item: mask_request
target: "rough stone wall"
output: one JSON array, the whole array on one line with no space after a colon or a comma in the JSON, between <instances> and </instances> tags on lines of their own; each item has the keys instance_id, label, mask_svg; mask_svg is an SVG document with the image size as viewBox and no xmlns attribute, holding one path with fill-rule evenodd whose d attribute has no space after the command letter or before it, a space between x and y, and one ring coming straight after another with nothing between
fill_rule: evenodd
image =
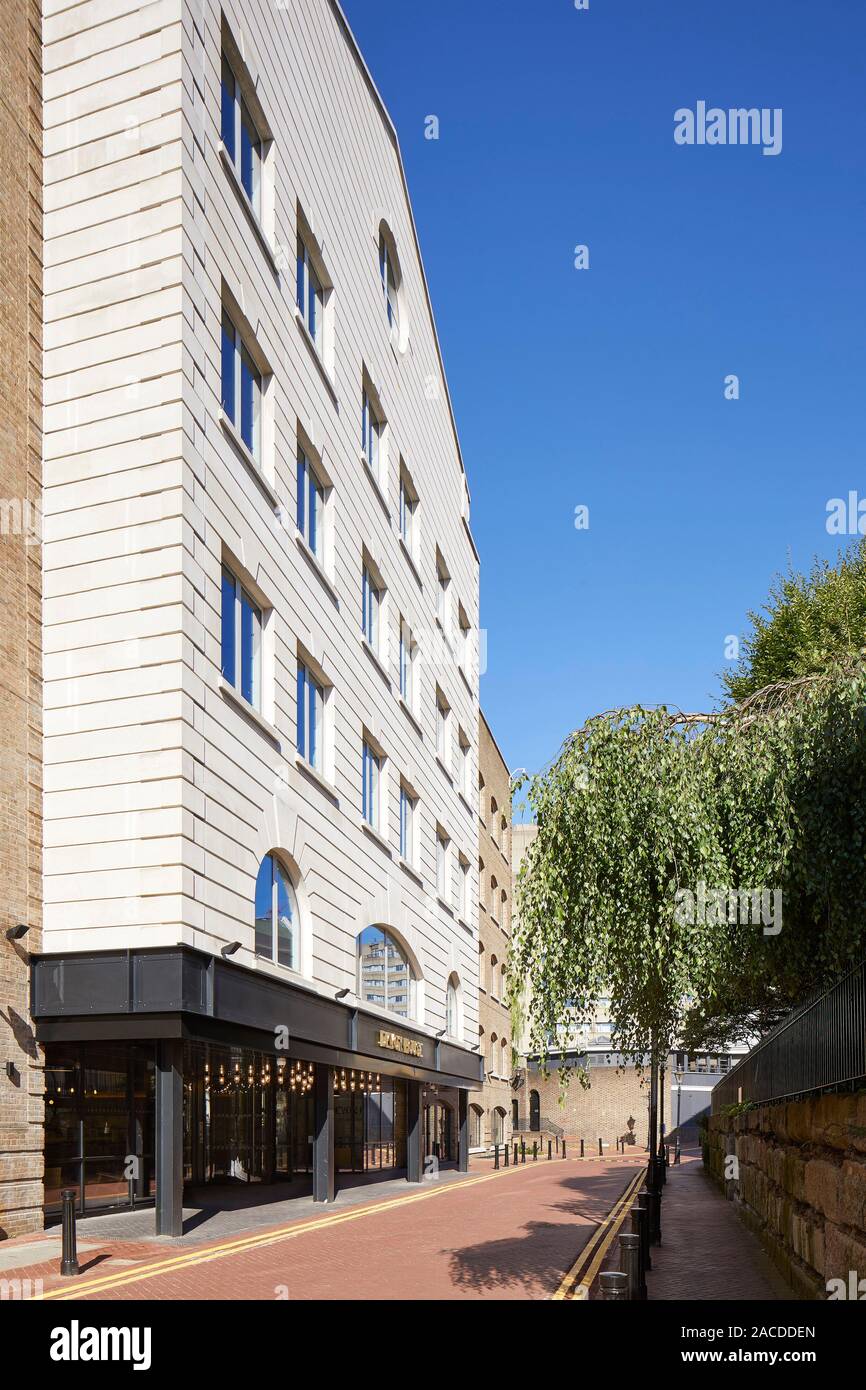
<instances>
[{"instance_id":1,"label":"rough stone wall","mask_svg":"<svg viewBox=\"0 0 866 1390\"><path fill-rule=\"evenodd\" d=\"M841 1279L848 1285L850 1272L866 1281L866 1090L858 1093L832 1094L802 1101L759 1106L732 1118L717 1114L710 1118L706 1156L711 1174L734 1203L742 1219L759 1236L777 1266L799 1298L827 1298L828 1280ZM737 1166L725 1163L733 1155Z\"/></svg>"}]
</instances>

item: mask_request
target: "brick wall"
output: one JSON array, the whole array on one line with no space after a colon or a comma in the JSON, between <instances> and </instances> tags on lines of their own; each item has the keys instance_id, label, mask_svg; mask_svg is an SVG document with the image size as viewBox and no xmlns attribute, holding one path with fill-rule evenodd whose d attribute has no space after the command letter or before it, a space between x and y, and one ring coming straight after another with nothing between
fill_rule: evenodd
<instances>
[{"instance_id":1,"label":"brick wall","mask_svg":"<svg viewBox=\"0 0 866 1390\"><path fill-rule=\"evenodd\" d=\"M642 1154L647 1143L648 1125L648 1072L640 1077L633 1067L619 1073L614 1067L589 1067L589 1088L584 1088L574 1073L560 1105L561 1084L558 1073L552 1070L548 1078L529 1070L519 1093L521 1115L529 1115L531 1090L539 1090L540 1116L563 1129L568 1143L577 1144L583 1138L587 1155L598 1152L598 1139L602 1139L605 1154L616 1152L616 1141L633 1131L635 1137L634 1152ZM666 1071L664 1114L658 1117L672 1130L670 1073ZM630 1118L635 1122L631 1131L628 1122Z\"/></svg>"},{"instance_id":2,"label":"brick wall","mask_svg":"<svg viewBox=\"0 0 866 1390\"><path fill-rule=\"evenodd\" d=\"M2 293L0 303L0 633L0 1013L0 1238L42 1227L43 1069L28 1017L28 952L39 949L41 934L41 548L38 544L41 478L41 220L42 208L40 7L36 0L17 0L0 8L0 245L2 249ZM26 922L31 930L20 944L7 940L7 927Z\"/></svg>"},{"instance_id":3,"label":"brick wall","mask_svg":"<svg viewBox=\"0 0 866 1390\"><path fill-rule=\"evenodd\" d=\"M866 1092L825 1096L797 1102L763 1105L730 1119L718 1114L710 1118L706 1157L710 1172L732 1202L741 1218L760 1238L772 1259L799 1298L827 1298L829 1280L841 1280L847 1288L852 1270L858 1282L866 1279Z\"/></svg>"},{"instance_id":4,"label":"brick wall","mask_svg":"<svg viewBox=\"0 0 866 1390\"><path fill-rule=\"evenodd\" d=\"M511 1014L504 1001L507 963L510 940L512 906L510 773L484 716L479 714L479 929L480 978L479 1009L481 1051L485 1059L485 1073L495 1073L486 1080L481 1097L471 1100L483 1110L480 1136L483 1143L492 1142L495 1136L494 1115L497 1109L504 1111L502 1139L511 1133L512 1093L510 1081L512 1070Z\"/></svg>"}]
</instances>

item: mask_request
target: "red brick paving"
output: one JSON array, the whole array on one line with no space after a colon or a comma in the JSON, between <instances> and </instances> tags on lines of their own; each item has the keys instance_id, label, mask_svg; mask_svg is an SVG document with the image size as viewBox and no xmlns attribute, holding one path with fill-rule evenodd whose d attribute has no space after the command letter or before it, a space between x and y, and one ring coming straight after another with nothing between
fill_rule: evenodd
<instances>
[{"instance_id":1,"label":"red brick paving","mask_svg":"<svg viewBox=\"0 0 866 1390\"><path fill-rule=\"evenodd\" d=\"M454 1183L430 1196L427 1185L411 1190L421 1201L392 1200L370 1213L370 1203L345 1210L346 1220L327 1225L328 1216L340 1214L339 1205L322 1210L323 1226L305 1231L299 1221L291 1238L202 1261L222 1241L180 1251L150 1244L112 1241L86 1252L87 1279L120 1273L124 1261L154 1265L184 1254L198 1262L106 1289L94 1288L93 1299L150 1300L242 1300L488 1299L507 1300L550 1299L595 1228L616 1201L637 1166L633 1163L568 1160L523 1165L480 1182L471 1179L491 1172L491 1165L479 1165L466 1183ZM45 1292L60 1287L83 1295L86 1281L59 1280L56 1261L14 1270L15 1277L44 1278ZM254 1239L268 1235L259 1228Z\"/></svg>"},{"instance_id":2,"label":"red brick paving","mask_svg":"<svg viewBox=\"0 0 866 1390\"><path fill-rule=\"evenodd\" d=\"M682 1165L670 1167L662 1201L662 1246L652 1248L653 1269L647 1275L648 1297L653 1300L705 1300L766 1301L794 1298L753 1234L741 1223L732 1206L709 1180L697 1153L684 1154Z\"/></svg>"}]
</instances>

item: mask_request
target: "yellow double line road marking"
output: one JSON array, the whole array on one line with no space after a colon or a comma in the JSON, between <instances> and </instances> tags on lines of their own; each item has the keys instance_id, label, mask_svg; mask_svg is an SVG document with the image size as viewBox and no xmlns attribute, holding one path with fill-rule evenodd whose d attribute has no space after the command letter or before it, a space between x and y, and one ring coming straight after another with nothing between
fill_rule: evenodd
<instances>
[{"instance_id":1,"label":"yellow double line road marking","mask_svg":"<svg viewBox=\"0 0 866 1390\"><path fill-rule=\"evenodd\" d=\"M55 1299L69 1302L130 1284L181 1271L194 1266L252 1250L256 1250L318 1230L361 1219L367 1216L401 1207L406 1204L426 1200L453 1191L462 1191L471 1186L487 1182L504 1175L504 1169L436 1187L417 1193L328 1215L250 1236L242 1237L202 1250L190 1250L134 1269L90 1279L72 1288L61 1287L50 1290L39 1296L42 1300Z\"/></svg>"},{"instance_id":2,"label":"yellow double line road marking","mask_svg":"<svg viewBox=\"0 0 866 1390\"><path fill-rule=\"evenodd\" d=\"M574 1299L574 1289L579 1280L589 1291L608 1249L623 1223L631 1202L646 1177L642 1168L633 1178L605 1218L596 1229L575 1263L566 1275L556 1292L552 1295L553 1300ZM585 1269L585 1278L579 1278Z\"/></svg>"}]
</instances>

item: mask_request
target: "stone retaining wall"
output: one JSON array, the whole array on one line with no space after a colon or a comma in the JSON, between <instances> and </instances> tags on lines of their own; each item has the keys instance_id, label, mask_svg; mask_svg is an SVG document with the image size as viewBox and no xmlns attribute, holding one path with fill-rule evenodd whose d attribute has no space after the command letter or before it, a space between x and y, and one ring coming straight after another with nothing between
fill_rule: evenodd
<instances>
[{"instance_id":1,"label":"stone retaining wall","mask_svg":"<svg viewBox=\"0 0 866 1390\"><path fill-rule=\"evenodd\" d=\"M848 1287L850 1270L866 1281L866 1090L858 1093L833 1094L802 1101L762 1105L733 1117L715 1115L710 1119L704 1157L711 1175L734 1203L743 1221L755 1232L798 1298L827 1298L828 1280L842 1279ZM736 1156L737 1164L725 1163L729 1156ZM866 1298L865 1282L860 1296Z\"/></svg>"}]
</instances>

